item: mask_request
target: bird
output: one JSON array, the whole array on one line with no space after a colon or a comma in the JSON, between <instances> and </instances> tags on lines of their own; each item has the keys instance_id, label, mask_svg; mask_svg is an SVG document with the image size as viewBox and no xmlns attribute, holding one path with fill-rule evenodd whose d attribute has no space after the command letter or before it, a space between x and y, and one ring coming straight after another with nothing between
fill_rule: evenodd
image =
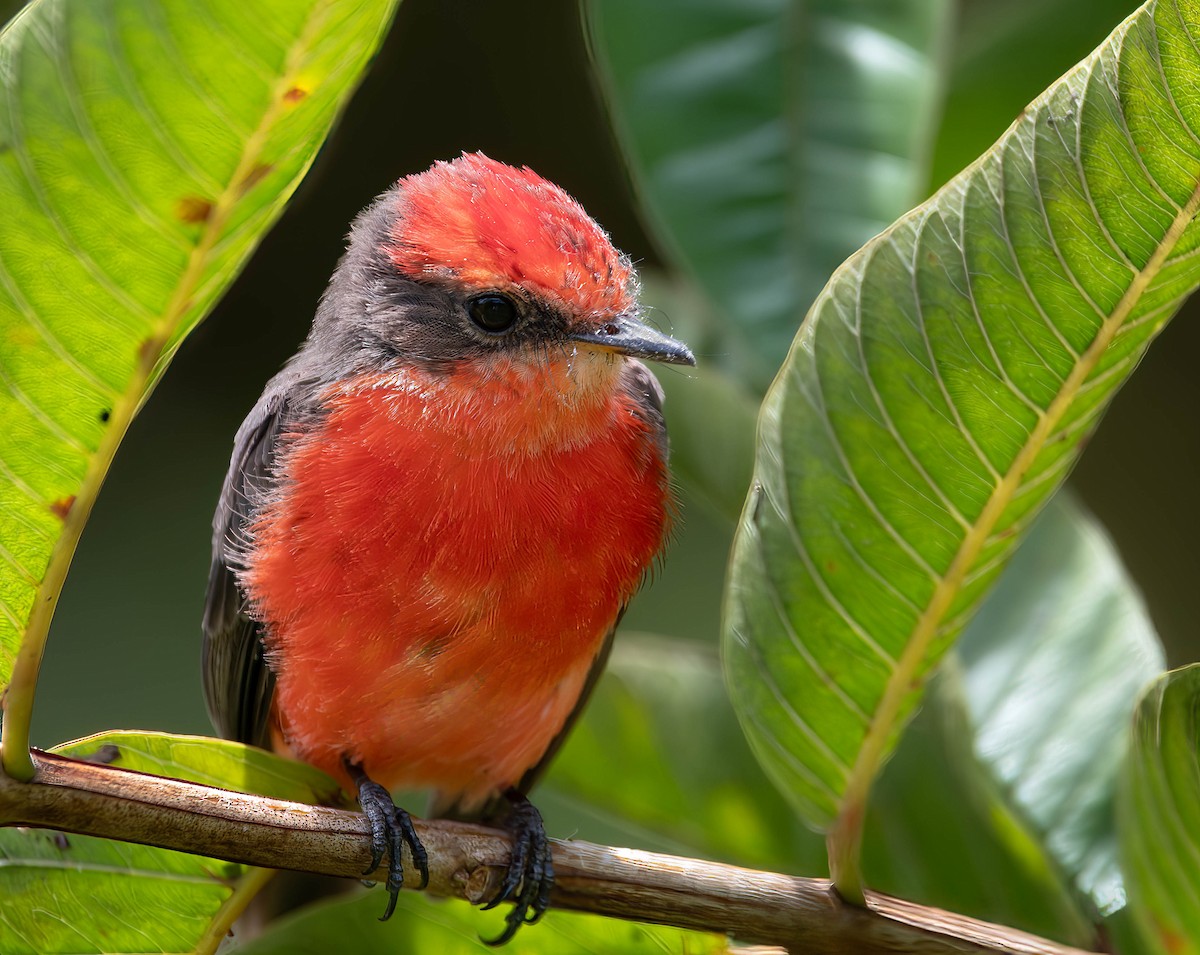
<instances>
[{"instance_id":1,"label":"bird","mask_svg":"<svg viewBox=\"0 0 1200 955\"><path fill-rule=\"evenodd\" d=\"M388 857L386 920L405 881L401 847L409 847L424 887L429 862L409 816L389 795L399 788L431 791L430 815L503 825L514 838L510 866L490 907L512 901L498 945L546 912L555 874L544 822L527 795L573 725L604 667L619 619L663 552L677 517L660 386L643 361L694 366L688 346L646 324L634 265L571 195L526 167L513 167L475 151L401 178L359 213L301 348L269 383L238 431L213 521L212 557L203 620L203 684L209 714L221 735L288 755L326 771L357 799L371 826L372 872Z\"/></svg>"}]
</instances>

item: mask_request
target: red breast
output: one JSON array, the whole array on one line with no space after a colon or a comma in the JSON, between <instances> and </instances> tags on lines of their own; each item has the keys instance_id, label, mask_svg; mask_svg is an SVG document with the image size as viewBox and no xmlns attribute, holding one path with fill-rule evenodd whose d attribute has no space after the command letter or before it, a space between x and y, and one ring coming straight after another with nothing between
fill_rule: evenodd
<instances>
[{"instance_id":1,"label":"red breast","mask_svg":"<svg viewBox=\"0 0 1200 955\"><path fill-rule=\"evenodd\" d=\"M281 485L251 525L252 550L242 582L268 635L268 653L278 674L275 713L284 738L294 754L343 779L342 756L361 762L373 778L389 788L428 787L462 795L464 809L513 783L539 759L576 704L592 661L665 540L671 507L661 446L625 379L626 361L600 353L581 353L568 359L532 363L492 357L433 372L416 366L362 376L327 389L320 423L288 440L280 464Z\"/></svg>"}]
</instances>

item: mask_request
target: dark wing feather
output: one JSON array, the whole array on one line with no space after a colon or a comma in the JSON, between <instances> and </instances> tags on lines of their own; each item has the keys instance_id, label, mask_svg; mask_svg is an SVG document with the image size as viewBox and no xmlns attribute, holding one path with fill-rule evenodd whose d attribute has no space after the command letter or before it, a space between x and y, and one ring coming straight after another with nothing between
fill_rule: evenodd
<instances>
[{"instance_id":1,"label":"dark wing feather","mask_svg":"<svg viewBox=\"0 0 1200 955\"><path fill-rule=\"evenodd\" d=\"M591 666L577 702L558 734L553 738L537 763L525 772L514 788L527 795L546 770L581 715L607 664L616 631L626 609L622 606ZM658 381L646 366L636 361L628 361L629 373L626 385L639 403L639 411L651 425L658 448L665 461L668 453L667 433L662 410L664 394ZM508 802L502 797L492 800L480 809L470 813L464 813L458 808L455 795L438 793L435 797L430 812L431 817L489 820L507 810Z\"/></svg>"},{"instance_id":2,"label":"dark wing feather","mask_svg":"<svg viewBox=\"0 0 1200 955\"><path fill-rule=\"evenodd\" d=\"M287 429L286 398L285 394L265 394L238 433L231 462L214 519L212 556L203 621L203 677L205 697L211 719L221 736L262 747L268 744L268 719L274 691L274 676L264 660L261 627L246 614L246 601L234 573L241 565L241 551L253 505L272 479L274 459L281 434Z\"/></svg>"}]
</instances>

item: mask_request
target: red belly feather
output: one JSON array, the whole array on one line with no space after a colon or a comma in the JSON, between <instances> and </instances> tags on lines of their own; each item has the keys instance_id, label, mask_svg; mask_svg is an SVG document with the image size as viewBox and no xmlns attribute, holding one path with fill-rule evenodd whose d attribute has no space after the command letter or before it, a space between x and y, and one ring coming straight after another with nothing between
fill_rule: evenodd
<instances>
[{"instance_id":1,"label":"red belly feather","mask_svg":"<svg viewBox=\"0 0 1200 955\"><path fill-rule=\"evenodd\" d=\"M516 366L499 374L494 367L440 376L409 371L360 379L327 396L330 411L319 428L295 439L282 461L287 485L262 511L252 529L253 555L243 581L268 634L269 656L278 673L276 711L285 741L294 754L345 781L340 762L347 755L387 788L432 787L477 803L518 780L541 756L576 704L592 660L664 541L669 511L665 464L634 399L616 386L616 364L584 376L580 368L540 366L533 377Z\"/></svg>"}]
</instances>

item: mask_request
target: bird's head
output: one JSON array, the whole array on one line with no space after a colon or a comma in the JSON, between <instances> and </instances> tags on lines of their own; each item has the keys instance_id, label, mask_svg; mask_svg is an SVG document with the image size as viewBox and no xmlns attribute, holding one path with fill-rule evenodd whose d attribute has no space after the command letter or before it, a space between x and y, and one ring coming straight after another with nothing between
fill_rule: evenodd
<instances>
[{"instance_id":1,"label":"bird's head","mask_svg":"<svg viewBox=\"0 0 1200 955\"><path fill-rule=\"evenodd\" d=\"M637 279L629 259L615 249L607 235L565 191L526 168L514 168L475 152L401 179L355 219L347 251L324 299L313 329L313 338L345 344L339 351L364 366L419 363L433 369L456 367L465 361L525 364L605 360L622 355L678 364L695 364L688 347L641 322Z\"/></svg>"}]
</instances>

